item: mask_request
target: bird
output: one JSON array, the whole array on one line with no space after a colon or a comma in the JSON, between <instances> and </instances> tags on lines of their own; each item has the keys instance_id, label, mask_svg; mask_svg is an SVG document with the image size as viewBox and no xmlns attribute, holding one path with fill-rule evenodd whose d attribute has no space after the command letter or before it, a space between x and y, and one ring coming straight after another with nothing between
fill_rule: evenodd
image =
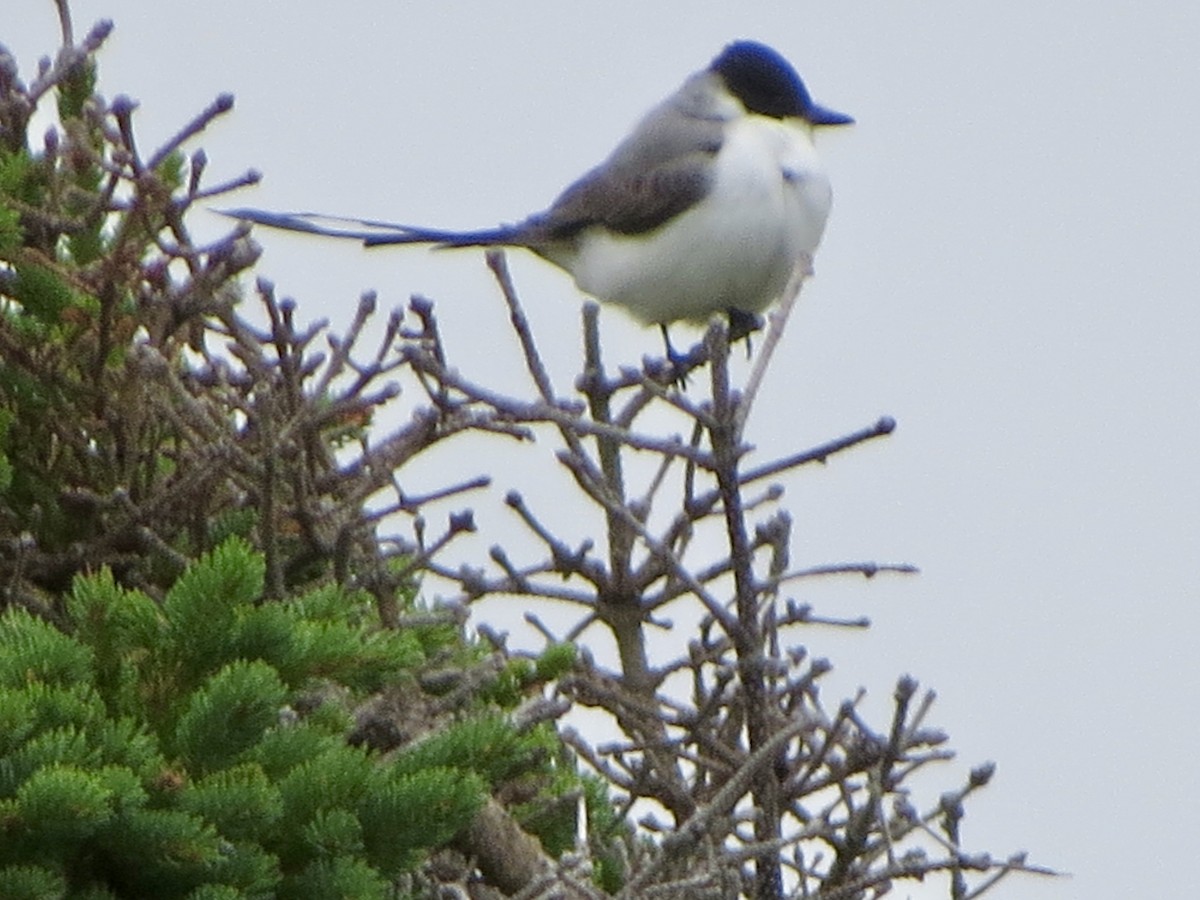
<instances>
[{"instance_id":1,"label":"bird","mask_svg":"<svg viewBox=\"0 0 1200 900\"><path fill-rule=\"evenodd\" d=\"M779 299L798 265L809 265L822 237L832 202L832 189L813 142L816 129L853 124L854 118L816 103L795 68L777 51L758 41L737 40L726 45L707 67L689 76L677 91L652 108L605 160L565 188L548 207L517 222L484 229L460 231L306 213L279 213L249 208L222 210L225 215L267 226L359 240L369 247L425 243L440 248L523 247L569 273L582 293L623 308L640 323L661 327L669 360L678 367L684 359L674 349L666 326L681 321L703 324L718 312L728 316L731 339L746 336L762 323L757 314Z\"/></svg>"}]
</instances>

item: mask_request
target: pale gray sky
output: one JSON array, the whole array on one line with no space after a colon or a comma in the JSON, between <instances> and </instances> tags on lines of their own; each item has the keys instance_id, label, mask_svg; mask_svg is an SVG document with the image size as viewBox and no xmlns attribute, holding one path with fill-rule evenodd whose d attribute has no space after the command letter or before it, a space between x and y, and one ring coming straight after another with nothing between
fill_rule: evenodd
<instances>
[{"instance_id":1,"label":"pale gray sky","mask_svg":"<svg viewBox=\"0 0 1200 900\"><path fill-rule=\"evenodd\" d=\"M750 427L764 456L820 442L891 413L900 424L894 437L789 482L787 504L797 521L796 562L871 558L920 564L920 578L811 585L802 596L827 614L870 614L869 633L801 635L838 667L826 692L865 686L881 712L898 673L910 672L941 696L934 719L961 754L955 772L989 758L1000 766L992 786L969 807L965 833L972 847L1003 853L1024 847L1035 861L1075 873L1071 880L1014 882L997 896L1039 899L1181 896L1200 836L1191 800L1200 793L1197 657L1200 391L1200 180L1197 173L1200 6L1160 0L981 4L900 0L885 4L605 2L471 4L77 0L77 30L104 16L118 24L100 69L105 93L136 96L144 145L166 136L223 90L237 94L236 112L203 138L215 178L258 167L267 180L238 203L278 209L308 209L452 227L480 226L524 216L601 158L642 112L737 36L766 40L795 62L818 101L855 115L860 123L821 142L837 199L825 243ZM501 304L476 253L364 252L355 247L262 232L262 272L299 301L302 314L344 326L360 290L375 286L389 307L417 291L433 298L460 364L515 389L522 380ZM578 358L578 296L567 278L539 261L513 255L513 271L558 378L566 385ZM51 3L24 0L19 21L6 16L0 32L28 75L56 38ZM658 337L606 312L609 358L658 352ZM925 886L904 887L896 896L934 896Z\"/></svg>"}]
</instances>

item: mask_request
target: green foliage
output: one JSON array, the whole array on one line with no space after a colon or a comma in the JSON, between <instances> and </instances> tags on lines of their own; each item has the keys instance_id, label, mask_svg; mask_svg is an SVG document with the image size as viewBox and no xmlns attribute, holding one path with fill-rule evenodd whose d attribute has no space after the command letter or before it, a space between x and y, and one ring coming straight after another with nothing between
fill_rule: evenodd
<instances>
[{"instance_id":1,"label":"green foliage","mask_svg":"<svg viewBox=\"0 0 1200 900\"><path fill-rule=\"evenodd\" d=\"M577 659L577 649L574 644L566 643L557 643L549 646L538 659L536 665L537 676L541 681L546 682L552 681L566 674L574 665Z\"/></svg>"},{"instance_id":2,"label":"green foliage","mask_svg":"<svg viewBox=\"0 0 1200 900\"><path fill-rule=\"evenodd\" d=\"M89 60L74 66L60 84L58 94L58 114L63 120L68 121L82 118L84 104L94 94L97 73L94 61Z\"/></svg>"},{"instance_id":3,"label":"green foliage","mask_svg":"<svg viewBox=\"0 0 1200 900\"><path fill-rule=\"evenodd\" d=\"M392 875L411 869L420 860L423 847L445 843L470 822L480 806L486 787L481 778L474 773L432 768L397 777L385 777L362 796L358 805L358 815L363 824L363 837L367 858L376 869ZM422 811L421 815L414 815L414 810Z\"/></svg>"},{"instance_id":4,"label":"green foliage","mask_svg":"<svg viewBox=\"0 0 1200 900\"><path fill-rule=\"evenodd\" d=\"M593 877L595 883L607 892L614 894L620 891L628 874L626 867L628 860L627 846L633 836L630 824L617 814L617 807L605 782L596 776L585 775L581 779L586 804L587 826L594 868Z\"/></svg>"},{"instance_id":5,"label":"green foliage","mask_svg":"<svg viewBox=\"0 0 1200 900\"><path fill-rule=\"evenodd\" d=\"M6 454L0 450L0 492L7 492L10 488L12 483L13 469ZM12 419L11 415L6 410L0 409L0 449L5 446L7 432ZM2 210L0 210L0 217L2 217ZM0 221L0 228L2 228L2 221Z\"/></svg>"},{"instance_id":6,"label":"green foliage","mask_svg":"<svg viewBox=\"0 0 1200 900\"><path fill-rule=\"evenodd\" d=\"M10 286L10 293L27 314L44 323L50 325L57 323L64 311L72 305L73 297L71 290L58 275L46 267L31 264L19 268Z\"/></svg>"},{"instance_id":7,"label":"green foliage","mask_svg":"<svg viewBox=\"0 0 1200 900\"><path fill-rule=\"evenodd\" d=\"M537 690L569 671L576 661L576 649L574 644L551 644L536 660L519 657L509 658L499 676L486 692L488 699L504 708L513 708L532 692Z\"/></svg>"},{"instance_id":8,"label":"green foliage","mask_svg":"<svg viewBox=\"0 0 1200 900\"><path fill-rule=\"evenodd\" d=\"M500 716L485 716L452 726L427 739L401 756L397 762L398 771L411 773L432 767L447 767L476 773L494 787L529 769L531 760L544 757L555 744L551 737L539 729L517 734Z\"/></svg>"},{"instance_id":9,"label":"green foliage","mask_svg":"<svg viewBox=\"0 0 1200 900\"><path fill-rule=\"evenodd\" d=\"M65 604L66 633L19 608L0 614L0 869L10 873L16 896L59 896L66 882L78 896L99 891L113 897L254 896L385 896L395 878L419 864L429 849L447 842L470 821L490 786L543 759L545 735L518 736L499 718L465 723L391 762L345 742L346 709L369 686L396 678L424 659L419 642L372 626L365 598L325 586L292 599L261 604L263 560L240 539L231 539L183 572L160 605L141 593L118 586L110 571L77 580ZM303 699L310 711L303 717L290 710Z\"/></svg>"},{"instance_id":10,"label":"green foliage","mask_svg":"<svg viewBox=\"0 0 1200 900\"><path fill-rule=\"evenodd\" d=\"M204 773L231 765L247 749L253 745L278 717L278 710L283 706L287 691L275 670L262 661L239 662L227 665L203 683L190 697L170 740L170 745L178 757L194 771Z\"/></svg>"},{"instance_id":11,"label":"green foliage","mask_svg":"<svg viewBox=\"0 0 1200 900\"><path fill-rule=\"evenodd\" d=\"M261 766L255 763L240 763L193 782L180 797L180 808L193 813L217 826L221 834L233 841L251 841L276 825L283 814L283 801L280 792L274 787Z\"/></svg>"},{"instance_id":12,"label":"green foliage","mask_svg":"<svg viewBox=\"0 0 1200 900\"><path fill-rule=\"evenodd\" d=\"M326 900L330 898L362 898L366 900L388 900L394 895L390 883L364 860L343 855L331 858L321 857L315 859L298 872L284 879L280 894L293 900Z\"/></svg>"},{"instance_id":13,"label":"green foliage","mask_svg":"<svg viewBox=\"0 0 1200 900\"><path fill-rule=\"evenodd\" d=\"M14 865L0 868L0 884L4 884L4 897L8 900L42 900L66 896L66 882L62 876L47 869L29 865Z\"/></svg>"},{"instance_id":14,"label":"green foliage","mask_svg":"<svg viewBox=\"0 0 1200 900\"><path fill-rule=\"evenodd\" d=\"M94 655L88 647L76 642L48 623L19 608L0 620L0 644L5 648L0 660L0 686L17 687L30 683L58 686L68 686L84 682L90 673Z\"/></svg>"},{"instance_id":15,"label":"green foliage","mask_svg":"<svg viewBox=\"0 0 1200 900\"><path fill-rule=\"evenodd\" d=\"M204 672L209 671L216 654L220 654L234 628L237 610L250 607L263 590L264 565L262 559L249 554L247 544L229 540L213 553L211 566L194 566L182 575L167 593L163 606L169 633L187 637L172 649L180 670L179 677L193 687Z\"/></svg>"}]
</instances>

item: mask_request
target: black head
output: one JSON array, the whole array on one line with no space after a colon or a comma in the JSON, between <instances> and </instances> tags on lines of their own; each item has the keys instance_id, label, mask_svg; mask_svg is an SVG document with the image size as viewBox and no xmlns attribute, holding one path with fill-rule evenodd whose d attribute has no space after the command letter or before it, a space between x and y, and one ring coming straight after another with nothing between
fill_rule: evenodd
<instances>
[{"instance_id":1,"label":"black head","mask_svg":"<svg viewBox=\"0 0 1200 900\"><path fill-rule=\"evenodd\" d=\"M727 88L750 112L777 118L797 116L819 125L847 124L854 121L851 117L824 108L814 103L798 73L784 57L770 47L754 41L736 41L726 46L720 55L712 62L710 69L721 76Z\"/></svg>"}]
</instances>

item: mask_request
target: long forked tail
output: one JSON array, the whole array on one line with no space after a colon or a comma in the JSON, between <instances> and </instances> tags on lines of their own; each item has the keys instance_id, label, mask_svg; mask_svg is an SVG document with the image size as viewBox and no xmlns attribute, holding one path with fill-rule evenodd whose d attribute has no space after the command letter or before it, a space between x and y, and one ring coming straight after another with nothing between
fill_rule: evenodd
<instances>
[{"instance_id":1,"label":"long forked tail","mask_svg":"<svg viewBox=\"0 0 1200 900\"><path fill-rule=\"evenodd\" d=\"M403 244L429 243L444 247L485 246L523 243L519 226L500 226L496 228L464 232L417 227L394 223L305 212L297 213L281 213L248 208L216 210L223 215L260 225L292 231L361 241L367 247Z\"/></svg>"}]
</instances>

